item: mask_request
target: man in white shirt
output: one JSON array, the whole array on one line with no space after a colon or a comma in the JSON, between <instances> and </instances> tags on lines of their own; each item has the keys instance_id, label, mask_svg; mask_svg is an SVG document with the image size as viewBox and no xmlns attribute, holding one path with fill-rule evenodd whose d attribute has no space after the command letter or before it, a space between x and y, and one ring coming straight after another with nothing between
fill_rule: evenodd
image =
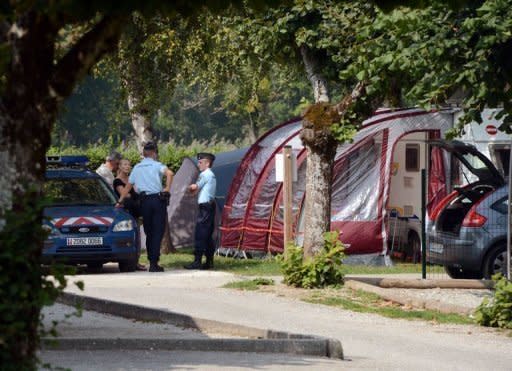
<instances>
[{"instance_id":1,"label":"man in white shirt","mask_svg":"<svg viewBox=\"0 0 512 371\"><path fill-rule=\"evenodd\" d=\"M113 151L106 157L106 161L101 166L97 168L96 173L100 175L107 183L113 189L113 182L115 178L114 173L118 169L120 161L122 157L120 153Z\"/></svg>"},{"instance_id":2,"label":"man in white shirt","mask_svg":"<svg viewBox=\"0 0 512 371\"><path fill-rule=\"evenodd\" d=\"M216 178L211 168L215 159L214 155L210 153L200 153L197 155L200 174L195 184L191 184L188 189L193 193L198 193L198 204L199 210L196 225L195 236L194 261L184 267L187 269L202 269L204 270L213 269L213 260L215 249L215 244L212 237L215 225L215 215L216 205L215 201L216 187ZM206 258L206 262L201 264L203 254Z\"/></svg>"}]
</instances>

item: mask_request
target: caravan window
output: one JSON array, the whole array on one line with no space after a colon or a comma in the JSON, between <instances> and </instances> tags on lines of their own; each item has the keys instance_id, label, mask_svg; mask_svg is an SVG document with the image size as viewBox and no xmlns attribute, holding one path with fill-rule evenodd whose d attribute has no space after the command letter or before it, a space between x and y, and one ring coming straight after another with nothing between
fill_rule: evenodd
<instances>
[{"instance_id":1,"label":"caravan window","mask_svg":"<svg viewBox=\"0 0 512 371\"><path fill-rule=\"evenodd\" d=\"M420 145L418 144L406 144L405 155L405 163L406 171L409 172L415 172L419 171L420 167Z\"/></svg>"}]
</instances>

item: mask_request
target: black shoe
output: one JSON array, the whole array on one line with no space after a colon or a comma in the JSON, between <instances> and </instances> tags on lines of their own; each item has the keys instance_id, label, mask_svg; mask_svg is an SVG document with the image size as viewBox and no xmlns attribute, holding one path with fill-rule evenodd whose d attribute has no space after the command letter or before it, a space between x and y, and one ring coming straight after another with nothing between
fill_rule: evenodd
<instances>
[{"instance_id":1,"label":"black shoe","mask_svg":"<svg viewBox=\"0 0 512 371\"><path fill-rule=\"evenodd\" d=\"M202 267L200 261L195 260L195 261L189 264L184 266L185 269L193 270L196 269L201 269Z\"/></svg>"},{"instance_id":2,"label":"black shoe","mask_svg":"<svg viewBox=\"0 0 512 371\"><path fill-rule=\"evenodd\" d=\"M213 261L213 259L207 259L207 261L201 266L201 270L209 270L214 268Z\"/></svg>"},{"instance_id":3,"label":"black shoe","mask_svg":"<svg viewBox=\"0 0 512 371\"><path fill-rule=\"evenodd\" d=\"M164 272L164 268L160 266L157 264L151 264L148 270L150 272Z\"/></svg>"}]
</instances>

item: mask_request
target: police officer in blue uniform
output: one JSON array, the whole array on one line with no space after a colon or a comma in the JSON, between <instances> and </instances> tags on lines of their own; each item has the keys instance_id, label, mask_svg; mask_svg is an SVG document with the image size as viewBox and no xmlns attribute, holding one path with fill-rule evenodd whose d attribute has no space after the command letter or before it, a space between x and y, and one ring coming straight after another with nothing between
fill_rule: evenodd
<instances>
[{"instance_id":1,"label":"police officer in blue uniform","mask_svg":"<svg viewBox=\"0 0 512 371\"><path fill-rule=\"evenodd\" d=\"M198 153L198 167L201 172L196 183L189 186L189 191L194 193L199 192L198 199L198 204L199 210L196 223L195 238L195 245L194 254L195 258L193 262L185 266L186 269L203 269L205 270L213 268L213 260L215 249L215 244L212 236L214 229L216 202L215 204L216 182L215 174L212 172L211 168L215 159L215 155L208 153ZM203 254L206 258L206 262L201 264Z\"/></svg>"},{"instance_id":2,"label":"police officer in blue uniform","mask_svg":"<svg viewBox=\"0 0 512 371\"><path fill-rule=\"evenodd\" d=\"M146 244L148 259L150 263L149 272L161 272L165 270L158 265L160 254L160 247L167 221L167 207L170 195L170 188L174 173L163 164L157 161L157 147L154 143L150 142L143 147L143 153L144 159L134 167L129 177L129 182L120 197L119 202L121 205L123 199L133 186L134 186L140 196L141 202L141 212L146 239ZM162 189L162 177L165 177L165 187Z\"/></svg>"}]
</instances>

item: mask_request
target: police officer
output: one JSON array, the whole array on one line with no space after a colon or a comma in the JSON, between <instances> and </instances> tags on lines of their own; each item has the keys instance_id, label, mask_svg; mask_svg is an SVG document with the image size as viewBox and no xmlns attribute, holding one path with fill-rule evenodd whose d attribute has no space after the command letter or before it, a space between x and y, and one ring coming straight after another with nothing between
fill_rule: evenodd
<instances>
[{"instance_id":1,"label":"police officer","mask_svg":"<svg viewBox=\"0 0 512 371\"><path fill-rule=\"evenodd\" d=\"M141 214L143 218L143 224L146 237L146 245L148 257L150 263L149 272L161 272L165 270L158 264L160 253L160 245L165 229L165 223L167 223L167 206L170 193L169 193L174 173L163 164L157 161L157 147L154 143L150 142L143 147L143 153L144 159L133 168L128 180L129 182L122 193L119 200L120 205L123 199L134 185L140 196L141 202ZM165 186L162 190L162 176L165 176Z\"/></svg>"},{"instance_id":2,"label":"police officer","mask_svg":"<svg viewBox=\"0 0 512 371\"><path fill-rule=\"evenodd\" d=\"M196 223L195 238L195 245L194 254L195 258L193 262L185 266L186 269L213 269L213 258L215 250L215 245L212 236L214 230L215 212L216 206L215 202L216 184L215 174L212 172L211 168L215 159L215 155L208 153L199 153L197 157L198 159L198 167L201 172L196 183L189 186L189 191L193 193L199 192L198 199L198 204L199 210ZM201 265L202 256L206 255L206 262Z\"/></svg>"}]
</instances>

